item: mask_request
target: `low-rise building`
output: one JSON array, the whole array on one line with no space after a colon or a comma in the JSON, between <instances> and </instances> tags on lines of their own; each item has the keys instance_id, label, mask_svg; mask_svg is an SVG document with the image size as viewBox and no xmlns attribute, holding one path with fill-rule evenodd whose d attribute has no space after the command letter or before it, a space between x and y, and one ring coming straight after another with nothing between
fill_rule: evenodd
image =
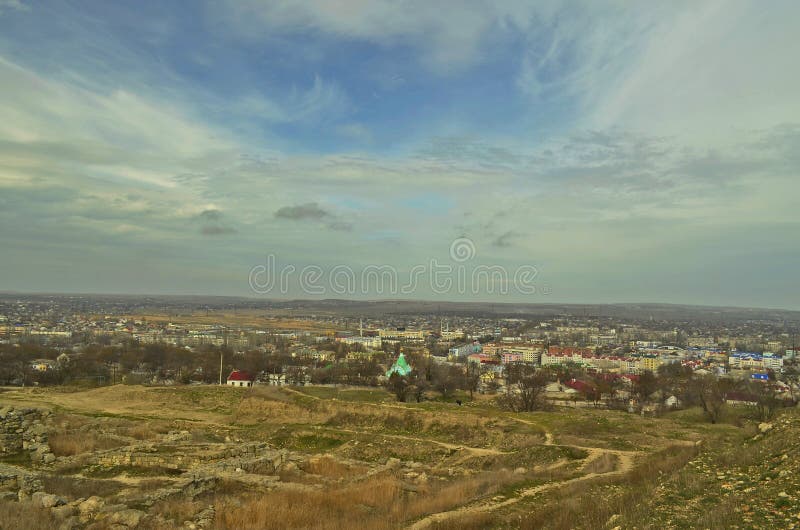
<instances>
[{"instance_id":1,"label":"low-rise building","mask_svg":"<svg viewBox=\"0 0 800 530\"><path fill-rule=\"evenodd\" d=\"M250 374L244 371L237 370L233 370L228 377L226 382L228 386L243 387L250 387L253 385L254 377Z\"/></svg>"}]
</instances>

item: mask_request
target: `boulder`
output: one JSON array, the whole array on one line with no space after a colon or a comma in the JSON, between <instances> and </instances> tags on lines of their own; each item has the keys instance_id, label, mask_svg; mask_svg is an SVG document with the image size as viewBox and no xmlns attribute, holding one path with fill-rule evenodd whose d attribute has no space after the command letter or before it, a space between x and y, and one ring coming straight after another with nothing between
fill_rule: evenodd
<instances>
[{"instance_id":1,"label":"boulder","mask_svg":"<svg viewBox=\"0 0 800 530\"><path fill-rule=\"evenodd\" d=\"M386 464L387 467L393 469L398 469L400 468L402 463L399 459L392 457L391 457L387 459Z\"/></svg>"},{"instance_id":2,"label":"boulder","mask_svg":"<svg viewBox=\"0 0 800 530\"><path fill-rule=\"evenodd\" d=\"M123 511L128 508L125 504L110 504L103 506L99 511L104 514L112 514Z\"/></svg>"},{"instance_id":3,"label":"boulder","mask_svg":"<svg viewBox=\"0 0 800 530\"><path fill-rule=\"evenodd\" d=\"M759 431L762 435L768 432L773 429L773 424L764 422L766 423L760 423L758 426Z\"/></svg>"},{"instance_id":4,"label":"boulder","mask_svg":"<svg viewBox=\"0 0 800 530\"><path fill-rule=\"evenodd\" d=\"M85 514L94 513L100 510L105 504L102 498L95 496L91 496L86 500L79 504L78 508L81 514Z\"/></svg>"},{"instance_id":5,"label":"boulder","mask_svg":"<svg viewBox=\"0 0 800 530\"><path fill-rule=\"evenodd\" d=\"M135 528L146 514L144 511L128 508L113 513L107 519L110 523L122 525L129 528Z\"/></svg>"},{"instance_id":6,"label":"boulder","mask_svg":"<svg viewBox=\"0 0 800 530\"><path fill-rule=\"evenodd\" d=\"M51 513L59 520L65 520L74 516L77 511L75 507L67 504L54 507L51 509Z\"/></svg>"},{"instance_id":7,"label":"boulder","mask_svg":"<svg viewBox=\"0 0 800 530\"><path fill-rule=\"evenodd\" d=\"M36 504L41 506L45 508L51 508L64 505L66 501L58 496L46 493L46 492L39 491L35 492L31 496L31 500Z\"/></svg>"}]
</instances>

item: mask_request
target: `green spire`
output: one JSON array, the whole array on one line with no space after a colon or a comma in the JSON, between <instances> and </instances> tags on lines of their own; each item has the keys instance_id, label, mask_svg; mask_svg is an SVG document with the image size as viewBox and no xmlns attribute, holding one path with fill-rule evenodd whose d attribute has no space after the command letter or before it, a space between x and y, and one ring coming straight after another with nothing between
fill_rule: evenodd
<instances>
[{"instance_id":1,"label":"green spire","mask_svg":"<svg viewBox=\"0 0 800 530\"><path fill-rule=\"evenodd\" d=\"M405 358L403 353L401 352L397 360L392 366L386 373L386 377L390 377L394 372L401 376L405 376L410 374L413 369L408 363Z\"/></svg>"}]
</instances>

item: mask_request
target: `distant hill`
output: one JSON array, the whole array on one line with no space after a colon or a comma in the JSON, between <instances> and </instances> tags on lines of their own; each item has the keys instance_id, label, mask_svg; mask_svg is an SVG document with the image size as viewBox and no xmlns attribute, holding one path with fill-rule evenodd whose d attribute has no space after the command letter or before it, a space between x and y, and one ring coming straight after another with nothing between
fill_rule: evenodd
<instances>
[{"instance_id":1,"label":"distant hill","mask_svg":"<svg viewBox=\"0 0 800 530\"><path fill-rule=\"evenodd\" d=\"M612 318L631 320L695 321L717 322L762 321L800 323L800 311L777 309L705 306L655 303L576 304L546 304L430 301L422 300L349 300L335 299L307 300L267 300L244 297L176 295L49 294L0 293L0 304L24 299L33 303L62 303L88 307L95 306L112 310L116 308L178 310L222 310L226 309L279 310L289 313L311 313L353 315L389 315L422 314L500 318L551 317L560 315L577 317Z\"/></svg>"}]
</instances>

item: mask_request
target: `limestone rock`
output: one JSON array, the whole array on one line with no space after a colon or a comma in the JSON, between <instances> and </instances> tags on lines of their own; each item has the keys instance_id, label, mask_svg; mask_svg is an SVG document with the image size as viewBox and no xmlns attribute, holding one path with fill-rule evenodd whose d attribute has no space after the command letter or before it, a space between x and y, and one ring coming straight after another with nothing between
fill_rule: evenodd
<instances>
[{"instance_id":1,"label":"limestone rock","mask_svg":"<svg viewBox=\"0 0 800 530\"><path fill-rule=\"evenodd\" d=\"M96 513L103 507L105 503L100 497L96 496L90 497L79 505L78 508L81 514Z\"/></svg>"},{"instance_id":2,"label":"limestone rock","mask_svg":"<svg viewBox=\"0 0 800 530\"><path fill-rule=\"evenodd\" d=\"M31 499L34 503L46 508L50 508L66 504L66 502L61 498L55 495L50 494L40 491L35 492L31 495Z\"/></svg>"},{"instance_id":3,"label":"limestone rock","mask_svg":"<svg viewBox=\"0 0 800 530\"><path fill-rule=\"evenodd\" d=\"M129 528L135 528L146 514L142 511L128 508L118 511L114 512L108 519L109 523L122 525Z\"/></svg>"},{"instance_id":4,"label":"limestone rock","mask_svg":"<svg viewBox=\"0 0 800 530\"><path fill-rule=\"evenodd\" d=\"M75 507L67 504L65 505L57 506L52 508L51 512L57 519L61 520L65 520L75 515L77 511Z\"/></svg>"},{"instance_id":5,"label":"limestone rock","mask_svg":"<svg viewBox=\"0 0 800 530\"><path fill-rule=\"evenodd\" d=\"M398 469L400 468L402 463L399 459L392 457L391 457L387 459L386 464L387 467L393 469Z\"/></svg>"}]
</instances>

